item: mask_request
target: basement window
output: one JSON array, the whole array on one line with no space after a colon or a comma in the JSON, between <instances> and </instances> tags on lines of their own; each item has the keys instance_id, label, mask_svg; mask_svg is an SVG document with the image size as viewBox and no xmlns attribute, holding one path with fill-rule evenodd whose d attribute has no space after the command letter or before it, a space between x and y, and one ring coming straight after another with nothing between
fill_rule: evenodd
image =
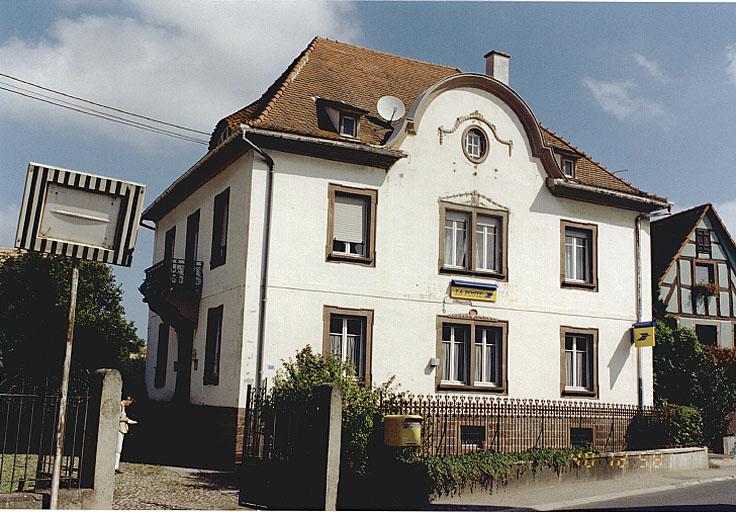
<instances>
[{"instance_id":1,"label":"basement window","mask_svg":"<svg viewBox=\"0 0 736 512\"><path fill-rule=\"evenodd\" d=\"M483 450L485 446L486 431L485 426L479 425L460 425L460 442L462 448L467 449Z\"/></svg>"}]
</instances>

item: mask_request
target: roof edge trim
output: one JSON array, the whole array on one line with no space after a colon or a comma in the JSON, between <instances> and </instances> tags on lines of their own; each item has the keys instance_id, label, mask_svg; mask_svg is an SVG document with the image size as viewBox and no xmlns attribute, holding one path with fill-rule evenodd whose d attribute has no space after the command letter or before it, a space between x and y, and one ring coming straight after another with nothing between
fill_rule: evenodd
<instances>
[{"instance_id":1,"label":"roof edge trim","mask_svg":"<svg viewBox=\"0 0 736 512\"><path fill-rule=\"evenodd\" d=\"M321 138L265 129L255 128L245 124L241 124L241 133L251 133L268 137L322 145L372 153L385 156L394 157L398 160L407 156L403 151L375 145L345 141Z\"/></svg>"},{"instance_id":2,"label":"roof edge trim","mask_svg":"<svg viewBox=\"0 0 736 512\"><path fill-rule=\"evenodd\" d=\"M577 183L565 179L553 178L547 178L547 186L553 195L570 199L578 200L613 206L621 207L627 209L648 213L665 208L670 208L671 204L669 202L654 198L641 196Z\"/></svg>"}]
</instances>

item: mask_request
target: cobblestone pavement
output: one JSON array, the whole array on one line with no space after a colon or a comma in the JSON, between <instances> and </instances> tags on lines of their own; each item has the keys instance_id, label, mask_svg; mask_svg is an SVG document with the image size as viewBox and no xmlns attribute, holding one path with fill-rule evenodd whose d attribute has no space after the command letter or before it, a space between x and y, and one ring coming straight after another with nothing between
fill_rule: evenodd
<instances>
[{"instance_id":1,"label":"cobblestone pavement","mask_svg":"<svg viewBox=\"0 0 736 512\"><path fill-rule=\"evenodd\" d=\"M141 464L123 463L121 467L123 473L115 475L115 488L113 502L113 509L166 509L233 510L238 508L238 492L235 474L231 472L226 472Z\"/></svg>"}]
</instances>

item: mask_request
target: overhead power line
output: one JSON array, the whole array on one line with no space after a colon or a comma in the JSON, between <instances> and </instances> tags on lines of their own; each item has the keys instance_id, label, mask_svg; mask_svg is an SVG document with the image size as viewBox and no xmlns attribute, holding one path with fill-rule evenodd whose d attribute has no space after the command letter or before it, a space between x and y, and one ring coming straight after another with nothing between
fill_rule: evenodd
<instances>
[{"instance_id":1,"label":"overhead power line","mask_svg":"<svg viewBox=\"0 0 736 512\"><path fill-rule=\"evenodd\" d=\"M203 145L209 145L208 141L196 138L185 133L181 133L144 122L135 120L57 98L11 84L0 81L0 90L13 93L22 96L76 112L119 124L178 139ZM178 129L205 135L210 135L202 131L120 109L75 96L13 77L0 72L0 76L5 77L30 86L69 98L144 120Z\"/></svg>"},{"instance_id":2,"label":"overhead power line","mask_svg":"<svg viewBox=\"0 0 736 512\"><path fill-rule=\"evenodd\" d=\"M104 108L136 117L144 120L151 121L169 126L196 133L209 136L210 133L195 129L168 122L151 117L145 116L121 109L76 96L53 89L49 88L2 73L0 73L0 76L7 78L53 93Z\"/></svg>"}]
</instances>

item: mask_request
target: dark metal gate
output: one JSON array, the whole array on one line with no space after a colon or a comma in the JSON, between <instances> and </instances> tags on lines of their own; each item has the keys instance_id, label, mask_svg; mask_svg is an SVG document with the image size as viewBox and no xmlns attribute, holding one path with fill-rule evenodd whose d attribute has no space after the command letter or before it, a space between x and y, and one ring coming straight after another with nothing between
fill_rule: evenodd
<instances>
[{"instance_id":1,"label":"dark metal gate","mask_svg":"<svg viewBox=\"0 0 736 512\"><path fill-rule=\"evenodd\" d=\"M59 401L59 389L57 379L14 376L4 378L0 383L0 493L29 492L50 488ZM79 488L82 465L89 400L89 378L85 374L72 379L67 405L67 423L62 461L61 488Z\"/></svg>"},{"instance_id":2,"label":"dark metal gate","mask_svg":"<svg viewBox=\"0 0 736 512\"><path fill-rule=\"evenodd\" d=\"M306 509L316 508L309 502L317 494L315 490L324 476L314 471L315 463L323 458L321 438L326 435L327 427L319 397L313 395L303 396L291 396L256 390L248 385L243 432L243 453L241 471L241 487L240 500L241 504L265 506L270 508L289 509L293 508Z\"/></svg>"}]
</instances>

